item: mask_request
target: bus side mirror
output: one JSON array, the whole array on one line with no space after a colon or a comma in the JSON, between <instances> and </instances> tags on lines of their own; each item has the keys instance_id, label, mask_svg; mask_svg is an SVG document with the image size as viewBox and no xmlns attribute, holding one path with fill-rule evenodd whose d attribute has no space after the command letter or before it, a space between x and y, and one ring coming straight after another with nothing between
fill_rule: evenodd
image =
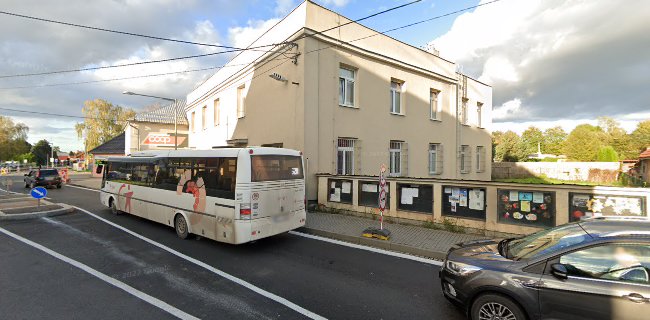
<instances>
[{"instance_id":1,"label":"bus side mirror","mask_svg":"<svg viewBox=\"0 0 650 320\"><path fill-rule=\"evenodd\" d=\"M565 265L564 265L560 263L556 263L551 266L551 274L557 278L563 280L569 279L568 278L568 271Z\"/></svg>"}]
</instances>

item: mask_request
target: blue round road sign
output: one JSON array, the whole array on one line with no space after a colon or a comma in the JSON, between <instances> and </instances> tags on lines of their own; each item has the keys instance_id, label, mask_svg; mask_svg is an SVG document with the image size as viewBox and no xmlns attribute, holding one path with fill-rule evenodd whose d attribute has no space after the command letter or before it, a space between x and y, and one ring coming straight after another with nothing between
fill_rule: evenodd
<instances>
[{"instance_id":1,"label":"blue round road sign","mask_svg":"<svg viewBox=\"0 0 650 320\"><path fill-rule=\"evenodd\" d=\"M32 189L31 190L30 194L33 198L37 199L41 199L46 197L47 195L47 189L43 187L36 187Z\"/></svg>"}]
</instances>

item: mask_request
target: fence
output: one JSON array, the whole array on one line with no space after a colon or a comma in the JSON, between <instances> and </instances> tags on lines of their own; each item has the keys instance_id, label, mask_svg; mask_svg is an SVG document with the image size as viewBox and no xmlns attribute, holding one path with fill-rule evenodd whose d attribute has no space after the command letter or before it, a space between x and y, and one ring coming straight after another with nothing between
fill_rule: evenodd
<instances>
[{"instance_id":1,"label":"fence","mask_svg":"<svg viewBox=\"0 0 650 320\"><path fill-rule=\"evenodd\" d=\"M417 222L431 222L448 224L496 233L525 234L588 217L604 215L635 216L648 216L648 208L650 204L650 190L642 188L599 187L568 185L540 185L478 181L430 179L396 178L387 178L389 187L386 217L411 220ZM325 207L369 214L377 214L378 178L367 176L340 176L324 174L318 176L318 204Z\"/></svg>"},{"instance_id":2,"label":"fence","mask_svg":"<svg viewBox=\"0 0 650 320\"><path fill-rule=\"evenodd\" d=\"M518 178L537 177L544 176L550 178L564 180L602 182L603 183L616 181L620 170L620 164L617 162L496 162L492 164L492 179L505 179Z\"/></svg>"}]
</instances>

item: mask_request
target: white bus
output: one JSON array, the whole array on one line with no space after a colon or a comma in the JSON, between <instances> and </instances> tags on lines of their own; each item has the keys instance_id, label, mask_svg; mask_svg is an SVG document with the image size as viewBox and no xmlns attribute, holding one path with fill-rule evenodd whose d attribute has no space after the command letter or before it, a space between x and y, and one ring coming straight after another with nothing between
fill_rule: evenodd
<instances>
[{"instance_id":1,"label":"white bus","mask_svg":"<svg viewBox=\"0 0 650 320\"><path fill-rule=\"evenodd\" d=\"M306 218L305 203L305 185L301 152L279 148L250 147L246 148L229 148L209 150L181 150L140 152L124 157L112 157L108 159L102 181L100 201L115 214L125 212L174 227L179 237L184 239L193 234L227 243L240 244L289 231L304 226Z\"/></svg>"}]
</instances>

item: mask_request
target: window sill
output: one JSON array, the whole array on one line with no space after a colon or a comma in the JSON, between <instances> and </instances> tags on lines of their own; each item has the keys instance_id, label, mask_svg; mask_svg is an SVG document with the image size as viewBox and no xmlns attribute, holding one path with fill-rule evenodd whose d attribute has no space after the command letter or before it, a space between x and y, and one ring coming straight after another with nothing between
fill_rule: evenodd
<instances>
[{"instance_id":1,"label":"window sill","mask_svg":"<svg viewBox=\"0 0 650 320\"><path fill-rule=\"evenodd\" d=\"M429 118L430 121L437 122L442 122L442 120L441 119L437 119Z\"/></svg>"},{"instance_id":2,"label":"window sill","mask_svg":"<svg viewBox=\"0 0 650 320\"><path fill-rule=\"evenodd\" d=\"M441 176L442 174L442 172L429 172L429 175L432 176Z\"/></svg>"},{"instance_id":3,"label":"window sill","mask_svg":"<svg viewBox=\"0 0 650 320\"><path fill-rule=\"evenodd\" d=\"M359 107L352 105L339 104L339 107L354 109L359 109Z\"/></svg>"},{"instance_id":4,"label":"window sill","mask_svg":"<svg viewBox=\"0 0 650 320\"><path fill-rule=\"evenodd\" d=\"M469 174L472 172L468 171L460 171L461 174Z\"/></svg>"},{"instance_id":5,"label":"window sill","mask_svg":"<svg viewBox=\"0 0 650 320\"><path fill-rule=\"evenodd\" d=\"M466 127L471 127L471 125L466 123L462 123L460 124Z\"/></svg>"},{"instance_id":6,"label":"window sill","mask_svg":"<svg viewBox=\"0 0 650 320\"><path fill-rule=\"evenodd\" d=\"M391 115L401 116L405 116L405 115L404 113L400 113L390 112Z\"/></svg>"}]
</instances>

